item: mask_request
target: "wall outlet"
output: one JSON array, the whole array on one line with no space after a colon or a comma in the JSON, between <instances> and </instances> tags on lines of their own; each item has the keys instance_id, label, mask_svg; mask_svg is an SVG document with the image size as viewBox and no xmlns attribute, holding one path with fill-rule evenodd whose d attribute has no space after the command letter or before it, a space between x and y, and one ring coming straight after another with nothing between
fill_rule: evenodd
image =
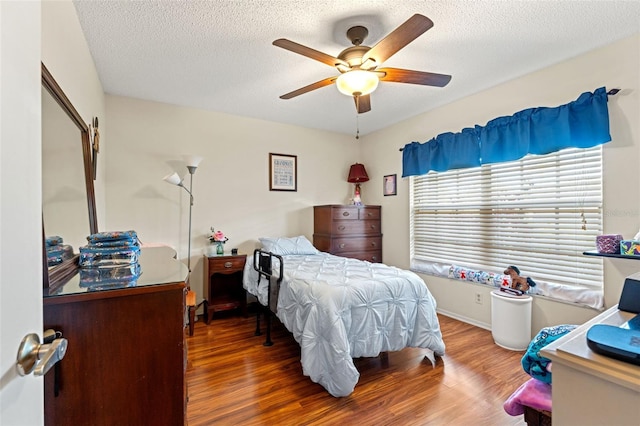
<instances>
[{"instance_id":1,"label":"wall outlet","mask_svg":"<svg viewBox=\"0 0 640 426\"><path fill-rule=\"evenodd\" d=\"M483 297L481 293L477 292L476 294L475 292L475 302L478 304L483 304Z\"/></svg>"}]
</instances>

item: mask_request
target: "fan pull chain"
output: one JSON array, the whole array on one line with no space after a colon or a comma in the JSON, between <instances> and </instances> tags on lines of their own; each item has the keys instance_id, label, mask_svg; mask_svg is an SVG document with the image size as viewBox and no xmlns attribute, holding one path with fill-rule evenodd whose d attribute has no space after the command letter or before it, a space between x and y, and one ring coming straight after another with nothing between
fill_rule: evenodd
<instances>
[{"instance_id":1,"label":"fan pull chain","mask_svg":"<svg viewBox=\"0 0 640 426\"><path fill-rule=\"evenodd\" d=\"M360 102L360 98L357 94L353 97L355 98L356 108L356 134L355 139L358 140L359 138L359 112Z\"/></svg>"}]
</instances>

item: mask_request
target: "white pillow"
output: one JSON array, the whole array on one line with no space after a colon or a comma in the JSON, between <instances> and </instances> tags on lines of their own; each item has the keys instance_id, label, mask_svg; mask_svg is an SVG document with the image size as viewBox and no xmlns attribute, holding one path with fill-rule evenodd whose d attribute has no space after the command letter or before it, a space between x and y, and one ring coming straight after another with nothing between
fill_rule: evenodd
<instances>
[{"instance_id":1,"label":"white pillow","mask_svg":"<svg viewBox=\"0 0 640 426\"><path fill-rule=\"evenodd\" d=\"M285 238L270 238L264 237L259 239L264 250L279 255L314 255L320 253L305 236L297 236L299 237Z\"/></svg>"}]
</instances>

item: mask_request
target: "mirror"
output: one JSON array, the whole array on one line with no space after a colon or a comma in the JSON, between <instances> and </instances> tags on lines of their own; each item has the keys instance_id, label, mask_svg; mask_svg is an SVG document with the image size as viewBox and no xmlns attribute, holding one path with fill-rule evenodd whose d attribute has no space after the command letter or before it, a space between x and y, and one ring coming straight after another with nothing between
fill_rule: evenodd
<instances>
[{"instance_id":1,"label":"mirror","mask_svg":"<svg viewBox=\"0 0 640 426\"><path fill-rule=\"evenodd\" d=\"M86 235L98 232L93 181L89 128L45 66L42 63L42 163L43 255L43 287L48 288L57 288L77 272L79 247L86 244ZM44 239L50 236L61 236L64 244L71 247L74 254L71 258L53 266L48 266L46 245Z\"/></svg>"}]
</instances>

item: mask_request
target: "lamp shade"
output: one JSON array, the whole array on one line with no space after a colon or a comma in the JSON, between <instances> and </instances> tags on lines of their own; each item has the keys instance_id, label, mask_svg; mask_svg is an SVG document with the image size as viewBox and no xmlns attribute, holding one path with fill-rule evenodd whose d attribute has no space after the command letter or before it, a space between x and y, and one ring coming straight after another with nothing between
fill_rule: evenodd
<instances>
[{"instance_id":1,"label":"lamp shade","mask_svg":"<svg viewBox=\"0 0 640 426\"><path fill-rule=\"evenodd\" d=\"M365 182L369 180L369 178L365 169L364 165L359 163L354 163L356 164L351 165L347 181L353 183Z\"/></svg>"},{"instance_id":2,"label":"lamp shade","mask_svg":"<svg viewBox=\"0 0 640 426\"><path fill-rule=\"evenodd\" d=\"M336 79L336 85L339 91L344 94L349 96L353 96L357 95L362 96L369 94L377 88L379 81L378 76L373 72L361 70L353 70L342 74Z\"/></svg>"},{"instance_id":3,"label":"lamp shade","mask_svg":"<svg viewBox=\"0 0 640 426\"><path fill-rule=\"evenodd\" d=\"M181 185L179 184L183 181L182 180L176 172L173 173L164 177L163 180L171 184L176 185Z\"/></svg>"},{"instance_id":4,"label":"lamp shade","mask_svg":"<svg viewBox=\"0 0 640 426\"><path fill-rule=\"evenodd\" d=\"M202 161L203 157L199 156L191 155L185 155L184 158L187 167L198 167L199 163Z\"/></svg>"}]
</instances>

